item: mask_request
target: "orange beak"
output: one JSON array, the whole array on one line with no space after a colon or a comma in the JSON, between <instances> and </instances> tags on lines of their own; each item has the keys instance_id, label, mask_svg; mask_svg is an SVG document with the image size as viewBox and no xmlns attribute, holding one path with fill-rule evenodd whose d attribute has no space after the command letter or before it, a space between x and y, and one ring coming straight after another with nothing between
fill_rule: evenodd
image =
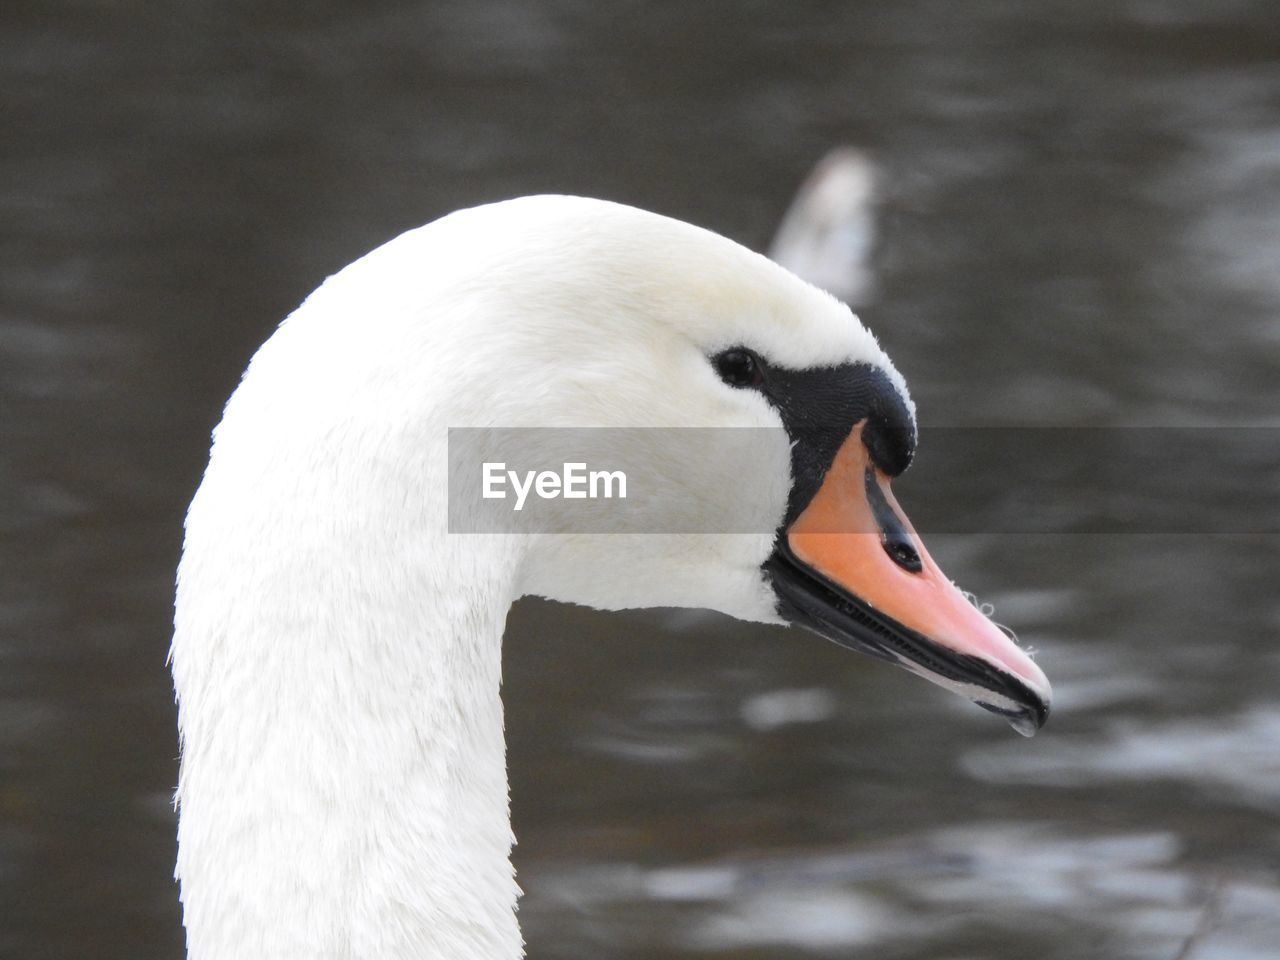
<instances>
[{"instance_id":1,"label":"orange beak","mask_svg":"<svg viewBox=\"0 0 1280 960\"><path fill-rule=\"evenodd\" d=\"M1016 643L982 613L937 567L894 498L888 477L874 465L862 438L863 423L859 423L842 445L812 500L784 533L769 567L786 616L833 640L892 661L1007 718L1018 732L1031 736L1046 720L1052 692L1045 674Z\"/></svg>"}]
</instances>

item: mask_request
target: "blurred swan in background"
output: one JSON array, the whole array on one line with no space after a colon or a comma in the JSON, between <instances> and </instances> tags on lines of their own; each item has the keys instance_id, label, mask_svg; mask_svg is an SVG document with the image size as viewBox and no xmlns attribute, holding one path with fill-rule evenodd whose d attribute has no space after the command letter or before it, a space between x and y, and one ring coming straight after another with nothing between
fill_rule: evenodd
<instances>
[{"instance_id":1,"label":"blurred swan in background","mask_svg":"<svg viewBox=\"0 0 1280 960\"><path fill-rule=\"evenodd\" d=\"M877 178L873 161L862 151L845 145L826 154L803 183L781 221L767 255L793 273L855 307L866 305L874 294L874 277L871 259L875 241L876 188Z\"/></svg>"}]
</instances>

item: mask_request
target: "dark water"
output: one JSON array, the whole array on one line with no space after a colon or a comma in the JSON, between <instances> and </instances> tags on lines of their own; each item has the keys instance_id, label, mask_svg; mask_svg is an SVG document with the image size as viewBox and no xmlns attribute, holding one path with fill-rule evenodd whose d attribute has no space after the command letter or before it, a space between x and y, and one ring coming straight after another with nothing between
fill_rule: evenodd
<instances>
[{"instance_id":1,"label":"dark water","mask_svg":"<svg viewBox=\"0 0 1280 960\"><path fill-rule=\"evenodd\" d=\"M251 351L318 281L378 242L460 205L546 189L602 195L690 219L762 248L800 177L829 146L849 141L870 151L886 175L876 301L863 312L911 382L926 425L1277 425L1280 379L1280 15L1271 2L592 3L82 3L11 0L0 11L0 956L19 958L179 958L183 941L171 872L176 741L165 657L181 514L202 470L209 430ZM532 958L1119 958L1255 960L1280 956L1280 544L1275 533L1177 534L1199 491L1173 490L1149 534L966 533L935 537L932 552L1037 648L1058 692L1052 725L1032 742L920 681L809 638L693 613L598 614L526 600L510 617L506 693L524 925ZM964 503L906 476L901 496L944 518ZM993 431L990 472L999 476L999 430ZM1084 487L1063 508L1091 509Z\"/></svg>"}]
</instances>

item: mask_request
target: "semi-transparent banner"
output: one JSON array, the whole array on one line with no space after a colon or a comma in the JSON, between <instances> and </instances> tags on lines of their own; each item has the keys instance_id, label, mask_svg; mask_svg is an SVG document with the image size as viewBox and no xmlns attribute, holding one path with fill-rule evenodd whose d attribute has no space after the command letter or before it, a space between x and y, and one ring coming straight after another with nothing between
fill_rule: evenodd
<instances>
[{"instance_id":1,"label":"semi-transparent banner","mask_svg":"<svg viewBox=\"0 0 1280 960\"><path fill-rule=\"evenodd\" d=\"M1222 534L1280 533L1280 427L1120 428L935 428L922 429L913 466L892 482L892 491L918 532ZM785 515L791 483L791 442L782 429L554 428L456 428L449 431L449 531L456 533L774 533ZM865 511L851 509L828 533L873 532Z\"/></svg>"}]
</instances>

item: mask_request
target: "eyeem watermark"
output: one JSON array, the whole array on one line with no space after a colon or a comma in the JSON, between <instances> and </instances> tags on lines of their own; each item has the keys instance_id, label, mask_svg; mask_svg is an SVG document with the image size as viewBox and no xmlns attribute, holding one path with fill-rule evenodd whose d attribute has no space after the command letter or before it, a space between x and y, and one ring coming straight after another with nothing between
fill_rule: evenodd
<instances>
[{"instance_id":1,"label":"eyeem watermark","mask_svg":"<svg viewBox=\"0 0 1280 960\"><path fill-rule=\"evenodd\" d=\"M893 492L919 533L1106 534L1280 534L1280 427L943 427L922 429L911 469L893 480ZM451 428L448 433L448 531L461 534L631 534L742 533L775 535L787 512L793 482L792 441L781 425L774 428ZM837 516L825 533L878 533L868 512L853 520Z\"/></svg>"},{"instance_id":2,"label":"eyeem watermark","mask_svg":"<svg viewBox=\"0 0 1280 960\"><path fill-rule=\"evenodd\" d=\"M487 499L508 499L508 485L514 494L513 511L522 511L531 491L540 499L625 499L627 495L627 477L623 470L588 470L586 462L564 462L560 473L550 470L520 472L515 470L508 470L506 462L483 462L482 467L482 498Z\"/></svg>"}]
</instances>

